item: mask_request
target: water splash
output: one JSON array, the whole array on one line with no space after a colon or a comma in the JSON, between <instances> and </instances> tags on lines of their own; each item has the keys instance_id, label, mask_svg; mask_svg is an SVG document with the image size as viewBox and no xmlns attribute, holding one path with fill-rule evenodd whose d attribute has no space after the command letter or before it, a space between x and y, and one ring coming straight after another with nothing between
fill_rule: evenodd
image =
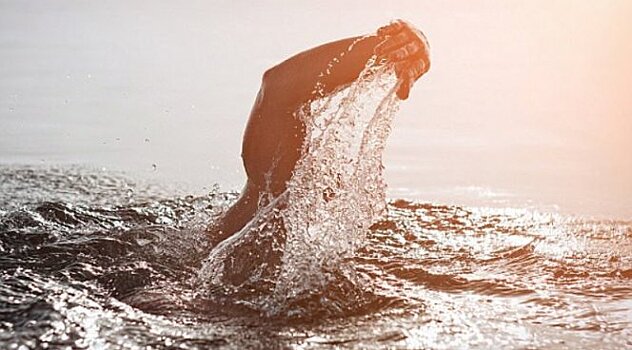
<instances>
[{"instance_id":1,"label":"water splash","mask_svg":"<svg viewBox=\"0 0 632 350\"><path fill-rule=\"evenodd\" d=\"M393 116L398 106L394 93L395 77L383 68L368 67L357 83L345 92L314 103L309 113L303 114L308 134L303 157L299 160L293 176L288 185L287 208L281 212L288 235L282 261L281 272L275 291L276 297L289 298L325 287L328 281L319 271L326 270L338 270L342 260L352 257L358 248L364 245L369 226L383 216L385 209L385 184L382 174L382 154Z\"/></svg>"},{"instance_id":2,"label":"water splash","mask_svg":"<svg viewBox=\"0 0 632 350\"><path fill-rule=\"evenodd\" d=\"M302 155L284 193L264 206L250 223L211 252L199 275L206 288L228 288L235 292L254 289L256 297L251 299L254 306L269 315L279 314L293 299L320 293L333 278L340 278L340 274L354 279L352 270L344 268L343 260L353 257L357 249L363 246L369 227L383 215L385 210L385 184L382 174L382 154L393 116L399 106L395 91L397 80L392 70L384 66L377 66L370 60L358 79L349 86L310 103L295 113L306 124L306 138Z\"/></svg>"}]
</instances>

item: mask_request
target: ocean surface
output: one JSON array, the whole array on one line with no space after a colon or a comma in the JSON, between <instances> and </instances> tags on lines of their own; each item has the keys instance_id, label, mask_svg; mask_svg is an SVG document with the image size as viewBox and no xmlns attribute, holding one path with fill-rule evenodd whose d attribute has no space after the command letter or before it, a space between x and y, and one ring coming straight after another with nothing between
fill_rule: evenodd
<instances>
[{"instance_id":1,"label":"ocean surface","mask_svg":"<svg viewBox=\"0 0 632 350\"><path fill-rule=\"evenodd\" d=\"M292 349L360 348L364 349L537 348L564 349L591 348L623 349L632 346L632 221L598 220L523 210L464 207L395 200L389 202L386 217L372 225L366 246L346 263L365 282L358 285L338 276L321 293L295 305L302 313L266 317L248 307L238 295L199 290L195 280L209 249L205 228L237 195L214 190L203 196L180 195L100 169L1 166L0 177L0 349L78 348L171 349L240 348Z\"/></svg>"},{"instance_id":2,"label":"ocean surface","mask_svg":"<svg viewBox=\"0 0 632 350\"><path fill-rule=\"evenodd\" d=\"M381 156L398 103L394 95L395 78L386 71L364 74L348 88L313 102L306 116L306 146L283 195L260 200L258 213L243 229L214 247L209 227L237 197L237 193L221 192L218 185L205 195L180 195L163 186L135 181L122 174L80 167L0 166L0 347L11 349L69 348L174 349L232 348L289 349L349 348L360 349L544 348L548 349L623 348L632 346L632 222L568 216L525 209L466 207L393 199L387 203Z\"/></svg>"},{"instance_id":3,"label":"ocean surface","mask_svg":"<svg viewBox=\"0 0 632 350\"><path fill-rule=\"evenodd\" d=\"M0 1L0 189L0 349L331 349L564 349L632 348L632 171L629 84L632 78L628 17L632 10L628 2L535 1L520 3L471 0L441 4L429 1L297 3L259 2L255 4L157 1L151 2ZM244 233L215 248L206 229L234 202L245 179L239 155L243 128L265 69L302 50L338 38L370 32L395 17L403 17L420 26L431 41L433 66L396 113L390 102L376 106L375 118L353 123L374 112L357 112L367 103L391 100L371 95L378 87L359 86L333 115L347 116L332 129L345 131L328 139L326 129L309 140L318 151L305 156L285 198L269 202ZM345 16L330 16L333 7Z\"/></svg>"}]
</instances>

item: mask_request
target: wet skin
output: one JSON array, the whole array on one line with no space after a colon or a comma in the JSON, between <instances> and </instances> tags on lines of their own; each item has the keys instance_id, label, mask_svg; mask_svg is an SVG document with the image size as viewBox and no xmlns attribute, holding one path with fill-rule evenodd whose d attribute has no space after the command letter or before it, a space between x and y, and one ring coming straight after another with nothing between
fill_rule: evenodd
<instances>
[{"instance_id":1,"label":"wet skin","mask_svg":"<svg viewBox=\"0 0 632 350\"><path fill-rule=\"evenodd\" d=\"M263 196L276 197L285 191L287 183L301 154L305 133L303 123L295 117L295 112L307 102L317 97L314 92L318 82L321 94L327 94L356 80L371 56L375 55L393 66L399 80L398 97L403 100L407 99L412 86L430 67L427 41L421 32L404 21L396 21L381 28L374 35L346 39L326 44L298 54L264 72L261 86L244 133L242 149L242 157L248 179L238 201L208 230L212 239L216 244L238 231L252 219ZM334 58L338 59L329 70L329 74L323 74Z\"/></svg>"}]
</instances>

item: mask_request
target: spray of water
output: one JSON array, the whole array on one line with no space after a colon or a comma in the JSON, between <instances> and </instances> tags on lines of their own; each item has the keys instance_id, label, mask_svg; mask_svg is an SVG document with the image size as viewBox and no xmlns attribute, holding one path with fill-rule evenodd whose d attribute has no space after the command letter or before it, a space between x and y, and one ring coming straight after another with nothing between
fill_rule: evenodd
<instances>
[{"instance_id":1,"label":"spray of water","mask_svg":"<svg viewBox=\"0 0 632 350\"><path fill-rule=\"evenodd\" d=\"M302 119L306 126L306 137L303 152L285 192L262 207L254 219L239 232L223 242L211 252L199 275L206 288L237 291L252 290L260 291L250 303L263 308L267 314L277 314L295 298L319 292L328 285L333 277L341 272L347 275L351 270L344 270L344 261L352 256L363 245L370 225L379 219L385 212L385 183L382 176L382 153L398 103L394 92L398 81L390 68L375 65L371 59L358 79L349 86L312 102L297 111L296 117Z\"/></svg>"}]
</instances>

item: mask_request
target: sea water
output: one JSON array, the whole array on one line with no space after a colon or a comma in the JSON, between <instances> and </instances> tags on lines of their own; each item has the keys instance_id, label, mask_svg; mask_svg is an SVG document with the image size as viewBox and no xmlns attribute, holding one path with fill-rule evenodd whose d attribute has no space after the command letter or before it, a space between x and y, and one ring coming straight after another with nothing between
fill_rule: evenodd
<instances>
[{"instance_id":1,"label":"sea water","mask_svg":"<svg viewBox=\"0 0 632 350\"><path fill-rule=\"evenodd\" d=\"M182 194L111 172L80 167L1 166L0 176L0 348L234 348L360 348L364 349L397 348L621 348L632 347L632 222L560 215L526 209L466 207L385 198L380 157L397 104L393 97L394 77L380 67L367 69L362 79L348 88L313 102L299 117L308 118L308 142L287 192L262 204L259 214L239 233L216 247L211 247L204 227L217 218L238 196L215 189L203 197Z\"/></svg>"}]
</instances>

